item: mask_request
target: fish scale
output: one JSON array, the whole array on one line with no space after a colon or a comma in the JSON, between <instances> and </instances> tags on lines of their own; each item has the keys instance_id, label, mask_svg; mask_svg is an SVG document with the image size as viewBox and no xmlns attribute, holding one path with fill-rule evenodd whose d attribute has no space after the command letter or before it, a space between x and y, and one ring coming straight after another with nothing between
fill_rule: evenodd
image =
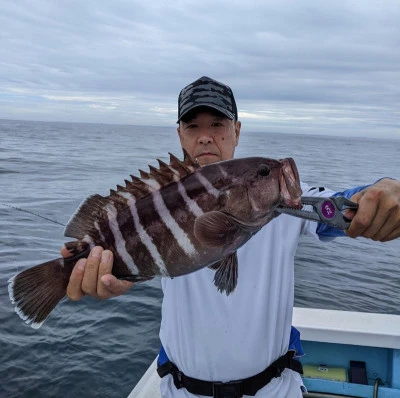
<instances>
[{"instance_id":1,"label":"fish scale","mask_svg":"<svg viewBox=\"0 0 400 398\"><path fill-rule=\"evenodd\" d=\"M274 210L280 205L300 206L301 189L296 165L292 159L277 160L259 157L227 160L202 167L184 151L184 161L180 160L170 153L170 164L159 161L159 169L149 165L149 172L139 171L141 177L131 176L131 181L125 180L125 186L117 185L117 190L110 190L110 196L92 195L82 203L67 225L65 235L78 239L65 245L74 257L53 260L28 269L13 277L9 282L10 299L15 304L17 313L32 327L39 327L65 294L71 272L77 260L87 256L90 248L99 245L114 252L114 260L112 272L117 278L138 282L146 281L158 275L165 277L179 277L208 266L216 272L214 282L218 290L228 295L233 293L239 278L236 251L273 218L280 214Z\"/></svg>"}]
</instances>

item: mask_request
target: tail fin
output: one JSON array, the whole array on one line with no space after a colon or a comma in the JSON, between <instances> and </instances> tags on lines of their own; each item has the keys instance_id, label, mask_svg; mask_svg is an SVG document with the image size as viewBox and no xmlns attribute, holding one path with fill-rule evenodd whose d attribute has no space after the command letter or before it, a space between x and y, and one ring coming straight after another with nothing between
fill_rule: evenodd
<instances>
[{"instance_id":1,"label":"tail fin","mask_svg":"<svg viewBox=\"0 0 400 398\"><path fill-rule=\"evenodd\" d=\"M84 257L89 253L87 250L69 258L60 258L36 266L28 269L16 275L8 281L8 289L11 302L15 305L15 311L27 324L36 329L40 327L57 304L66 294L66 290L73 267L78 259Z\"/></svg>"}]
</instances>

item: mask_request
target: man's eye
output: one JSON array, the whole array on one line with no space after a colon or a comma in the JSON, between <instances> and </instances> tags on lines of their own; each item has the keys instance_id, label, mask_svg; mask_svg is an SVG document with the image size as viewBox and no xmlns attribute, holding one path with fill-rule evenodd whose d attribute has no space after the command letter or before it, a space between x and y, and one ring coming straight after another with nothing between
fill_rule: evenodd
<instances>
[{"instance_id":1,"label":"man's eye","mask_svg":"<svg viewBox=\"0 0 400 398\"><path fill-rule=\"evenodd\" d=\"M221 127L222 125L222 123L220 122L215 122L211 125L214 127Z\"/></svg>"},{"instance_id":2,"label":"man's eye","mask_svg":"<svg viewBox=\"0 0 400 398\"><path fill-rule=\"evenodd\" d=\"M197 125L195 124L189 124L185 127L188 129L192 129L197 127Z\"/></svg>"}]
</instances>

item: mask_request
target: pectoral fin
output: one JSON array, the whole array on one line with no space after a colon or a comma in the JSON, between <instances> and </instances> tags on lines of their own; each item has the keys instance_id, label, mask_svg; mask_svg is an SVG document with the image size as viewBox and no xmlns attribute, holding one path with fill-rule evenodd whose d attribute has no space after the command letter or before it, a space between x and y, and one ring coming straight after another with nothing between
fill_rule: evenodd
<instances>
[{"instance_id":1,"label":"pectoral fin","mask_svg":"<svg viewBox=\"0 0 400 398\"><path fill-rule=\"evenodd\" d=\"M243 225L237 220L231 216L219 211L211 211L197 218L194 224L194 233L196 238L200 241L203 246L215 248L222 247L232 243L238 232L243 231Z\"/></svg>"},{"instance_id":2,"label":"pectoral fin","mask_svg":"<svg viewBox=\"0 0 400 398\"><path fill-rule=\"evenodd\" d=\"M227 296L235 290L237 284L238 276L238 263L237 254L238 253L234 252L220 261L209 266L210 269L217 269L214 278L214 283L218 289L221 293L225 291Z\"/></svg>"}]
</instances>

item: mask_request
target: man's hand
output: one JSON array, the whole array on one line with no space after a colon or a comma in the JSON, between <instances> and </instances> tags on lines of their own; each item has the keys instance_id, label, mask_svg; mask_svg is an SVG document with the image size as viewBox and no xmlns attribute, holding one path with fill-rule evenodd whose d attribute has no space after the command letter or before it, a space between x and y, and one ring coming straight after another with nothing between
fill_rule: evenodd
<instances>
[{"instance_id":1,"label":"man's hand","mask_svg":"<svg viewBox=\"0 0 400 398\"><path fill-rule=\"evenodd\" d=\"M106 250L99 246L95 246L91 251L87 259L85 258L78 260L72 271L67 289L67 295L69 299L75 301L81 299L85 294L100 299L106 299L124 294L128 290L132 287L133 283L128 281L117 279L111 272L113 264L113 252ZM64 245L60 252L63 257L68 257L70 254Z\"/></svg>"},{"instance_id":2,"label":"man's hand","mask_svg":"<svg viewBox=\"0 0 400 398\"><path fill-rule=\"evenodd\" d=\"M352 219L351 225L346 232L348 236L354 238L358 236L362 236L377 241L386 242L400 237L400 182L398 181L385 178L373 185L352 196L350 199L360 205L355 215L353 211L346 211L344 214Z\"/></svg>"}]
</instances>

